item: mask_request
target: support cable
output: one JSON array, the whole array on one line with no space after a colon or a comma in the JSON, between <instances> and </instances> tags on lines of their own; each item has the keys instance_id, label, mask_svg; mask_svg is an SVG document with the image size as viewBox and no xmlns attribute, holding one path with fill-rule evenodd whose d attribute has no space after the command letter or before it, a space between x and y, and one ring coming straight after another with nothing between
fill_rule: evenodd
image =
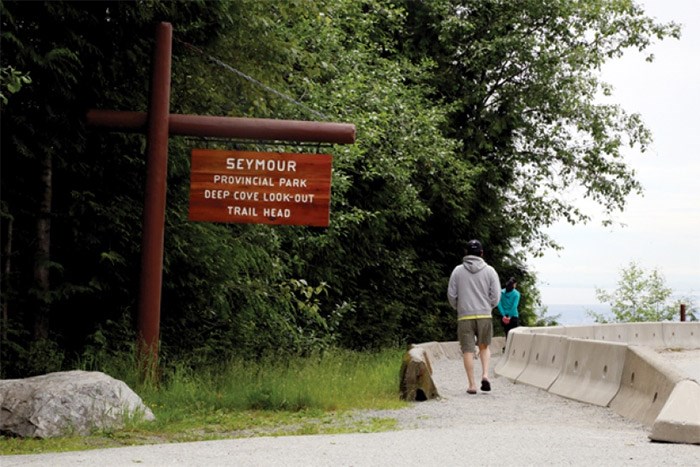
<instances>
[{"instance_id":1,"label":"support cable","mask_svg":"<svg viewBox=\"0 0 700 467\"><path fill-rule=\"evenodd\" d=\"M175 38L175 40L183 45L187 48L205 57L216 64L260 87L284 99L293 104L298 106L319 117L325 120L330 120L330 117L309 107L295 99L266 85L258 80L244 73L230 65L216 58L197 47L187 42Z\"/></svg>"}]
</instances>

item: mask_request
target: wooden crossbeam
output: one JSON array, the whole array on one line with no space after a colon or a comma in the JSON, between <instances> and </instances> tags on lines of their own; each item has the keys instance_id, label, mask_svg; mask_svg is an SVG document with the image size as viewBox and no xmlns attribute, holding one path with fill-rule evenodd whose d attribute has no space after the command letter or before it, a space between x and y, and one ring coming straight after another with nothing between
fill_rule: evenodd
<instances>
[{"instance_id":1,"label":"wooden crossbeam","mask_svg":"<svg viewBox=\"0 0 700 467\"><path fill-rule=\"evenodd\" d=\"M351 144L355 142L355 125L343 123L269 119L170 114L168 120L168 131L171 136L190 136L271 141L308 142ZM127 132L144 132L147 126L148 114L141 112L94 110L87 112L87 124L92 126Z\"/></svg>"}]
</instances>

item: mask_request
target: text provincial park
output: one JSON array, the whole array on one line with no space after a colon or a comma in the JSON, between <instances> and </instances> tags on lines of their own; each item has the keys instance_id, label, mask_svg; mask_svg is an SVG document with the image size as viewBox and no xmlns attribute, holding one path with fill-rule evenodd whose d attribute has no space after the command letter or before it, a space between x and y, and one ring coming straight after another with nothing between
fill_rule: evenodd
<instances>
[{"instance_id":1,"label":"text provincial park","mask_svg":"<svg viewBox=\"0 0 700 467\"><path fill-rule=\"evenodd\" d=\"M325 154L298 154L263 152L196 149L192 152L189 220L234 223L251 223L328 226L329 216L332 156Z\"/></svg>"}]
</instances>

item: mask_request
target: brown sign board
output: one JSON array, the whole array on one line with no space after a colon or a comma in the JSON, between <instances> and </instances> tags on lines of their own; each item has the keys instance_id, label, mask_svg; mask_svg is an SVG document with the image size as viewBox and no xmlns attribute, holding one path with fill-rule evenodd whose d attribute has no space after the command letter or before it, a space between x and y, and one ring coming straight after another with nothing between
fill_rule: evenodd
<instances>
[{"instance_id":1,"label":"brown sign board","mask_svg":"<svg viewBox=\"0 0 700 467\"><path fill-rule=\"evenodd\" d=\"M327 154L303 154L205 149L194 149L192 153L190 195L189 220L230 223L252 223L320 226L327 227L329 222L332 156Z\"/></svg>"}]
</instances>

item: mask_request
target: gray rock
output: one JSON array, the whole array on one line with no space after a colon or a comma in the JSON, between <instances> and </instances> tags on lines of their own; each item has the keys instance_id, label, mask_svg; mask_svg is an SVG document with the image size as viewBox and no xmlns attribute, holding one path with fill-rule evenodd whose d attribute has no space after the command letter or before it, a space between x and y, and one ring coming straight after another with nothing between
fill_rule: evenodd
<instances>
[{"instance_id":1,"label":"gray rock","mask_svg":"<svg viewBox=\"0 0 700 467\"><path fill-rule=\"evenodd\" d=\"M133 417L141 417L146 420L155 420L151 410L143 404L142 399L124 383L100 372L90 372L77 371L59 372L23 379L0 380L0 432L23 437L46 438L74 434L84 435L97 430L113 429L122 427L126 419Z\"/></svg>"}]
</instances>

